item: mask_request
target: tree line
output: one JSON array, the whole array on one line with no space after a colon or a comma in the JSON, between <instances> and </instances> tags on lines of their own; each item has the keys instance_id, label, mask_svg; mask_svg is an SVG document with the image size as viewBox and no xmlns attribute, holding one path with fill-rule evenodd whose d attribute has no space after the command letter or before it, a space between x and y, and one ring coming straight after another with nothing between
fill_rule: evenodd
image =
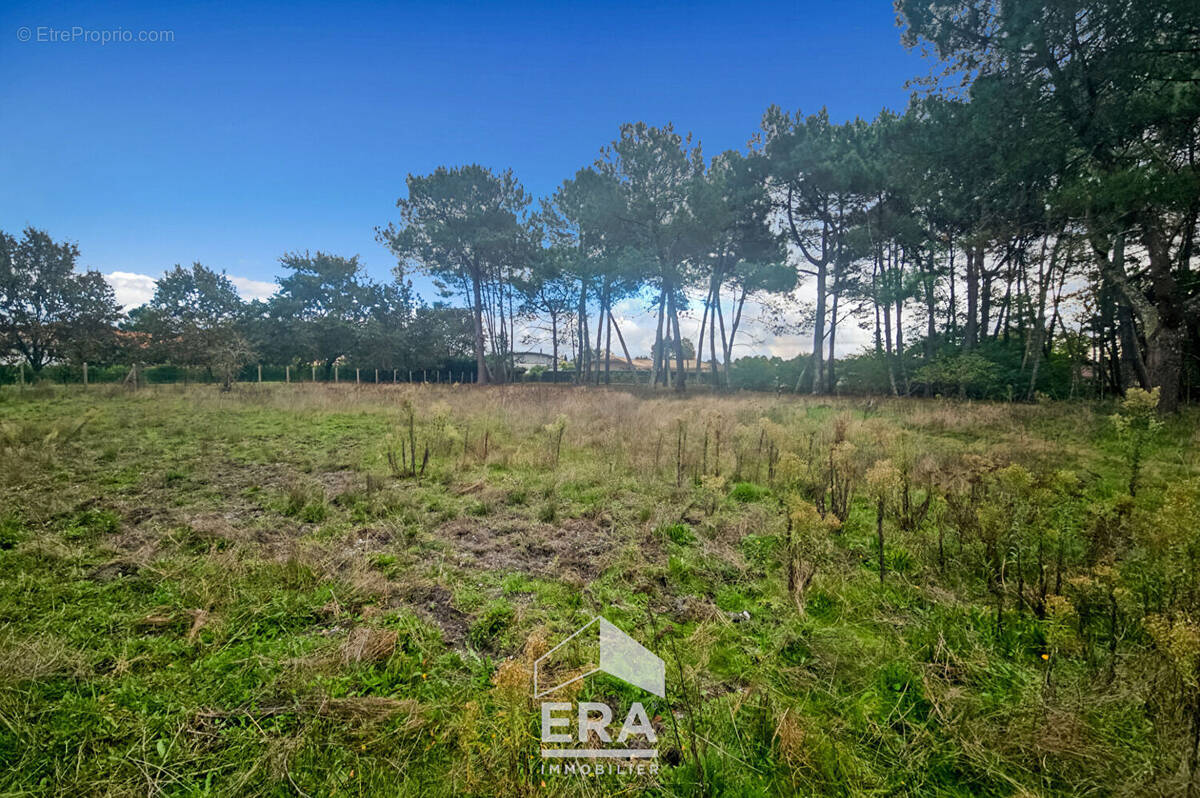
<instances>
[{"instance_id":1,"label":"tree line","mask_svg":"<svg viewBox=\"0 0 1200 798\"><path fill-rule=\"evenodd\" d=\"M408 177L396 220L376 232L398 259L391 284L371 283L354 258L299 253L285 256L279 294L265 302L241 303L226 277L198 265L168 272L148 305L131 313L123 326L172 362L236 363L254 355L275 362L333 362L348 357L383 366L470 353L479 383L510 380L516 373L515 353L532 335L550 345L555 369L568 360L578 382L605 381L632 356L613 308L629 299L644 305L655 321L651 380L684 390L691 374L706 370L713 385L731 385L750 312L776 334L805 335L809 354L774 370L774 384L815 394L860 390L1009 396L1076 395L1158 387L1162 410L1173 410L1194 385L1200 348L1200 285L1193 267L1200 202L1200 8L1183 0L1064 2L898 1L896 7L905 45L925 48L936 70L903 110L837 124L826 114L769 108L745 150L706 157L697 141L669 125L625 124L596 160L536 202L512 172L471 164ZM97 276L71 274L44 313L62 315L59 353L51 327L25 311L38 280L0 276L6 347L37 368L51 357L80 357L115 316ZM19 275L30 259L59 270L74 250L34 230L20 240L5 236L0 270ZM410 273L431 275L442 299L457 296L466 310L426 305L412 292ZM871 344L860 356L834 358L847 323L866 330Z\"/></svg>"},{"instance_id":2,"label":"tree line","mask_svg":"<svg viewBox=\"0 0 1200 798\"><path fill-rule=\"evenodd\" d=\"M0 342L7 354L24 362L35 374L51 363L132 364L164 364L202 369L227 385L249 361L319 365L326 378L340 359L396 370L444 369L470 352L469 317L462 309L423 303L406 279L380 285L367 277L356 257L347 258L320 253L289 253L280 259L285 270L276 293L267 300L244 301L228 276L198 263L171 268L156 283L152 299L123 315L110 285L96 271L76 272L77 245L54 242L46 232L28 227L19 239L0 230Z\"/></svg>"}]
</instances>

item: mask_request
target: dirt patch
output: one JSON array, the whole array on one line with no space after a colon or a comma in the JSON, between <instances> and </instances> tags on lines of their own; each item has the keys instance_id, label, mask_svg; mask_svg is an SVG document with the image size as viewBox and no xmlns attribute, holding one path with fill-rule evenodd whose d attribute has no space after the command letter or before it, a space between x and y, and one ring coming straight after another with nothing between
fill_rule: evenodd
<instances>
[{"instance_id":1,"label":"dirt patch","mask_svg":"<svg viewBox=\"0 0 1200 798\"><path fill-rule=\"evenodd\" d=\"M206 484L221 494L220 509L213 510L206 497L204 507L174 506L180 497L160 489L139 497L137 502L116 506L122 517L121 531L106 537L105 543L125 558L142 563L148 562L161 550L168 535L173 535L189 546L247 544L257 547L263 557L289 556L306 529L288 519L279 519L264 505L265 497L248 493L284 491L303 478L330 498L354 489L359 475L355 471L344 469L312 475L302 474L283 464L242 464L226 462L215 466L205 477ZM383 529L369 529L347 544L347 552L357 554L378 549L390 541L392 532ZM185 500L192 497L181 493Z\"/></svg>"},{"instance_id":2,"label":"dirt patch","mask_svg":"<svg viewBox=\"0 0 1200 798\"><path fill-rule=\"evenodd\" d=\"M203 480L209 485L216 488L223 494L229 496L236 495L247 489L257 488L262 489L281 488L294 478L297 472L293 467L282 463L241 463L234 461L226 461L215 465L204 475Z\"/></svg>"},{"instance_id":3,"label":"dirt patch","mask_svg":"<svg viewBox=\"0 0 1200 798\"><path fill-rule=\"evenodd\" d=\"M234 540L244 536L238 532L238 522L243 519L239 513L231 512L211 512L197 515L188 519L187 523L196 539L216 542Z\"/></svg>"},{"instance_id":4,"label":"dirt patch","mask_svg":"<svg viewBox=\"0 0 1200 798\"><path fill-rule=\"evenodd\" d=\"M609 562L616 540L612 533L588 519L569 519L557 525L542 523L519 517L499 518L457 519L438 528L433 534L449 545L456 555L459 565L490 570L517 571L540 576L579 578L588 581L596 577Z\"/></svg>"},{"instance_id":5,"label":"dirt patch","mask_svg":"<svg viewBox=\"0 0 1200 798\"><path fill-rule=\"evenodd\" d=\"M405 589L399 603L410 606L423 619L438 626L443 631L443 640L447 645L456 646L462 643L465 639L470 627L471 617L452 606L452 594L443 586L431 584L416 584Z\"/></svg>"},{"instance_id":6,"label":"dirt patch","mask_svg":"<svg viewBox=\"0 0 1200 798\"><path fill-rule=\"evenodd\" d=\"M485 489L487 485L486 480L480 480L472 484L459 486L453 489L453 493L460 496L477 494Z\"/></svg>"},{"instance_id":7,"label":"dirt patch","mask_svg":"<svg viewBox=\"0 0 1200 798\"><path fill-rule=\"evenodd\" d=\"M349 536L350 545L357 551L374 551L383 549L395 539L394 531L386 526L373 526L353 530Z\"/></svg>"},{"instance_id":8,"label":"dirt patch","mask_svg":"<svg viewBox=\"0 0 1200 798\"><path fill-rule=\"evenodd\" d=\"M167 516L169 513L165 508L158 506L143 505L134 507L122 513L123 519L126 524L134 526L140 525L148 522L157 517Z\"/></svg>"},{"instance_id":9,"label":"dirt patch","mask_svg":"<svg viewBox=\"0 0 1200 798\"><path fill-rule=\"evenodd\" d=\"M187 517L183 523L186 527L184 542L195 551L207 549L222 550L235 547L248 547L256 556L266 559L285 560L296 557L303 532L302 528L286 519L276 523L259 523L259 516L247 514L240 511L224 512L207 512Z\"/></svg>"},{"instance_id":10,"label":"dirt patch","mask_svg":"<svg viewBox=\"0 0 1200 798\"><path fill-rule=\"evenodd\" d=\"M667 614L677 622L682 623L709 621L719 618L722 614L710 598L687 595L688 596L675 596L669 603L665 601L659 609Z\"/></svg>"},{"instance_id":11,"label":"dirt patch","mask_svg":"<svg viewBox=\"0 0 1200 798\"><path fill-rule=\"evenodd\" d=\"M132 562L117 560L99 566L91 570L85 577L89 580L100 583L107 583L123 577L136 577L140 570L140 566Z\"/></svg>"},{"instance_id":12,"label":"dirt patch","mask_svg":"<svg viewBox=\"0 0 1200 798\"><path fill-rule=\"evenodd\" d=\"M247 492L286 492L298 485L309 486L322 492L326 499L333 500L345 494L362 490L365 486L365 476L347 466L337 466L330 470L311 472L302 472L292 465L284 463L247 463L225 462L211 469L205 477L207 484L224 495L226 507L237 507L242 514L258 515L263 512L256 502L245 500Z\"/></svg>"},{"instance_id":13,"label":"dirt patch","mask_svg":"<svg viewBox=\"0 0 1200 798\"><path fill-rule=\"evenodd\" d=\"M331 499L362 489L365 484L360 474L353 470L345 468L322 472L312 475L325 491L325 495Z\"/></svg>"}]
</instances>

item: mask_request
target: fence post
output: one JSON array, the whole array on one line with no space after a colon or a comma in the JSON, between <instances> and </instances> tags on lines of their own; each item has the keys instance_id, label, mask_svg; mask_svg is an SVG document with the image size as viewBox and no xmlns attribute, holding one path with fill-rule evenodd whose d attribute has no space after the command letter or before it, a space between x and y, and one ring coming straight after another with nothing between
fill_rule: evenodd
<instances>
[{"instance_id":1,"label":"fence post","mask_svg":"<svg viewBox=\"0 0 1200 798\"><path fill-rule=\"evenodd\" d=\"M85 360L82 365L82 369L83 383L84 387L88 387L88 365Z\"/></svg>"},{"instance_id":2,"label":"fence post","mask_svg":"<svg viewBox=\"0 0 1200 798\"><path fill-rule=\"evenodd\" d=\"M379 380L379 370L377 367L375 370L375 383L378 384Z\"/></svg>"},{"instance_id":3,"label":"fence post","mask_svg":"<svg viewBox=\"0 0 1200 798\"><path fill-rule=\"evenodd\" d=\"M285 365L285 383L290 383L290 365Z\"/></svg>"},{"instance_id":4,"label":"fence post","mask_svg":"<svg viewBox=\"0 0 1200 798\"><path fill-rule=\"evenodd\" d=\"M356 367L355 372L356 380L356 384L359 384L361 382L360 377L360 369Z\"/></svg>"},{"instance_id":5,"label":"fence post","mask_svg":"<svg viewBox=\"0 0 1200 798\"><path fill-rule=\"evenodd\" d=\"M411 368L409 371L408 369L408 382L411 384L413 381L412 372Z\"/></svg>"},{"instance_id":6,"label":"fence post","mask_svg":"<svg viewBox=\"0 0 1200 798\"><path fill-rule=\"evenodd\" d=\"M427 382L427 370L423 369L422 372L422 382L425 383Z\"/></svg>"},{"instance_id":7,"label":"fence post","mask_svg":"<svg viewBox=\"0 0 1200 798\"><path fill-rule=\"evenodd\" d=\"M25 385L24 370L24 362L19 360L18 364L19 378L19 383L22 387Z\"/></svg>"},{"instance_id":8,"label":"fence post","mask_svg":"<svg viewBox=\"0 0 1200 798\"><path fill-rule=\"evenodd\" d=\"M334 382L337 383L339 382L339 366L335 365L334 368Z\"/></svg>"},{"instance_id":9,"label":"fence post","mask_svg":"<svg viewBox=\"0 0 1200 798\"><path fill-rule=\"evenodd\" d=\"M257 367L257 381L260 385L262 382L262 366L260 362Z\"/></svg>"},{"instance_id":10,"label":"fence post","mask_svg":"<svg viewBox=\"0 0 1200 798\"><path fill-rule=\"evenodd\" d=\"M398 369L393 369L393 384L396 384L397 380L397 377Z\"/></svg>"}]
</instances>

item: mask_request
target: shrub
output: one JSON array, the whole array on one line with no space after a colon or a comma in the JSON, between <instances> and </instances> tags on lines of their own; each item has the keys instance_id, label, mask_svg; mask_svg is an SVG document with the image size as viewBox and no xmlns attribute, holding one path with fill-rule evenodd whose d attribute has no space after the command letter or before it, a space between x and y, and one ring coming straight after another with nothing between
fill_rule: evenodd
<instances>
[{"instance_id":1,"label":"shrub","mask_svg":"<svg viewBox=\"0 0 1200 798\"><path fill-rule=\"evenodd\" d=\"M730 492L730 497L736 501L744 503L756 502L767 496L769 491L765 488L754 483L748 482L735 483Z\"/></svg>"},{"instance_id":2,"label":"shrub","mask_svg":"<svg viewBox=\"0 0 1200 798\"><path fill-rule=\"evenodd\" d=\"M1145 448L1153 439L1162 426L1157 416L1160 389L1156 387L1150 392L1135 387L1128 390L1118 412L1111 417L1122 446L1130 472L1128 488L1131 497L1136 495L1142 462Z\"/></svg>"},{"instance_id":3,"label":"shrub","mask_svg":"<svg viewBox=\"0 0 1200 798\"><path fill-rule=\"evenodd\" d=\"M981 355L969 352L942 357L917 370L913 377L915 383L922 385L935 394L957 395L963 397L977 397L996 396L1000 393L999 366Z\"/></svg>"},{"instance_id":4,"label":"shrub","mask_svg":"<svg viewBox=\"0 0 1200 798\"><path fill-rule=\"evenodd\" d=\"M677 523L664 526L660 528L659 532L667 537L670 541L679 545L689 545L695 542L696 539L691 528L687 525L682 523Z\"/></svg>"}]
</instances>

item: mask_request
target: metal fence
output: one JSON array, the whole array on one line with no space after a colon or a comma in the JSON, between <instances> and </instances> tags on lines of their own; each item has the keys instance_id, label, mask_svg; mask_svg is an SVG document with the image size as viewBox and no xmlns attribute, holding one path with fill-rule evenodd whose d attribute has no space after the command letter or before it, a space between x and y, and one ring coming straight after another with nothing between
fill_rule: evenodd
<instances>
[{"instance_id":1,"label":"metal fence","mask_svg":"<svg viewBox=\"0 0 1200 798\"><path fill-rule=\"evenodd\" d=\"M474 368L399 369L339 365L334 367L251 364L240 370L236 381L242 383L398 384L403 383L450 384L475 382L476 372ZM86 364L54 364L35 373L26 365L0 365L0 385L41 384L118 384L127 382L139 384L216 384L221 380L206 368L162 365L132 367L128 365L90 366ZM584 381L593 384L651 385L653 377L649 370L610 369L607 373L602 369L584 375ZM558 371L520 372L514 382L564 384L579 382L581 378L573 368ZM701 374L690 370L687 375L688 383L706 385L712 383L712 375L707 370Z\"/></svg>"}]
</instances>

